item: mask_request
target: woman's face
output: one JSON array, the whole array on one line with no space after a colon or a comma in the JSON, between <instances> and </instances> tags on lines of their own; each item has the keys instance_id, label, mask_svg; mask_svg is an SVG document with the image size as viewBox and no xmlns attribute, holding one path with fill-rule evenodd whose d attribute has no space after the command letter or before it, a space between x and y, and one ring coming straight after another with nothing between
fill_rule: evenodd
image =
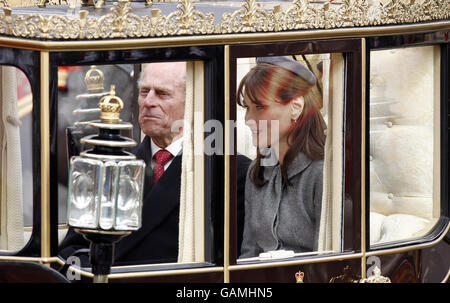
<instances>
[{"instance_id":1,"label":"woman's face","mask_svg":"<svg viewBox=\"0 0 450 303\"><path fill-rule=\"evenodd\" d=\"M253 145L261 149L266 147L279 145L281 143L287 143L287 139L291 129L291 112L289 102L281 103L274 100L268 100L259 96L258 97L257 103L251 101L251 99L244 93L244 106L246 110L245 118L246 124L250 129L252 133L252 141Z\"/></svg>"}]
</instances>

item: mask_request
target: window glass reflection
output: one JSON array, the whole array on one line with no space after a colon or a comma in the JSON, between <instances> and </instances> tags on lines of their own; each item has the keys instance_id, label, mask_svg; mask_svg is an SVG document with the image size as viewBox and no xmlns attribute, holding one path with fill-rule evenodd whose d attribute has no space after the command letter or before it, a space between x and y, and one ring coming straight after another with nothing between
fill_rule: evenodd
<instances>
[{"instance_id":1,"label":"window glass reflection","mask_svg":"<svg viewBox=\"0 0 450 303\"><path fill-rule=\"evenodd\" d=\"M401 240L423 235L433 226L439 216L439 142L439 100L440 88L439 48L431 46L409 48L372 51L370 62L370 243L375 244Z\"/></svg>"}]
</instances>

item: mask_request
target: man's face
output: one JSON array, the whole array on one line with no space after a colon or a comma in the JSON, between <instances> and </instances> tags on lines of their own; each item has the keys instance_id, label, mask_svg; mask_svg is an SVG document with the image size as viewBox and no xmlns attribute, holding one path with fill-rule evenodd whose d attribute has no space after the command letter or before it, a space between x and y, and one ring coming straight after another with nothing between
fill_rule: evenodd
<instances>
[{"instance_id":1,"label":"man's face","mask_svg":"<svg viewBox=\"0 0 450 303\"><path fill-rule=\"evenodd\" d=\"M165 62L163 63L152 63L147 65L144 70L139 82L139 96L138 100L139 106L139 122L142 132L152 138L155 143L161 147L165 147L170 144L175 137L179 135L179 129L175 126L176 132L172 132L172 127L177 120L182 120L184 116L186 62Z\"/></svg>"}]
</instances>

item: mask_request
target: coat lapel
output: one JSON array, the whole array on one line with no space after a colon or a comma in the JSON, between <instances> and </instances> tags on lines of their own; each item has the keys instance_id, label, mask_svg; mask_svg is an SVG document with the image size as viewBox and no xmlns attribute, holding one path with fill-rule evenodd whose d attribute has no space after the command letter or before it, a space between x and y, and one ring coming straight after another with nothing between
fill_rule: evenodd
<instances>
[{"instance_id":1,"label":"coat lapel","mask_svg":"<svg viewBox=\"0 0 450 303\"><path fill-rule=\"evenodd\" d=\"M287 176L289 180L300 173L308 167L313 161L303 153L299 152L298 154L290 164L287 171ZM273 178L273 174L278 172L281 178L281 168L275 153L271 147L266 152L266 161L267 165L263 165L264 163L260 165L264 166L264 178L267 180Z\"/></svg>"},{"instance_id":2,"label":"coat lapel","mask_svg":"<svg viewBox=\"0 0 450 303\"><path fill-rule=\"evenodd\" d=\"M288 177L289 180L296 175L300 173L308 167L312 162L312 160L303 153L301 151L294 159L290 165L289 165L287 173Z\"/></svg>"}]
</instances>

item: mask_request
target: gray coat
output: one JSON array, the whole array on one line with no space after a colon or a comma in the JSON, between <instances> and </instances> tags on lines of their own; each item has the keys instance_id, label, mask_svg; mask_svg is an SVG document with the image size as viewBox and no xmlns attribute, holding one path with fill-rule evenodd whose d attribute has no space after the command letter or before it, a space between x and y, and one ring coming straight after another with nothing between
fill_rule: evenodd
<instances>
[{"instance_id":1,"label":"gray coat","mask_svg":"<svg viewBox=\"0 0 450 303\"><path fill-rule=\"evenodd\" d=\"M321 211L323 175L323 160L313 161L300 152L289 167L287 172L288 178L292 185L288 186L282 179L280 164L264 167L264 176L268 183L261 188L256 187L250 179L250 173L257 160L252 162L247 173L245 196L245 218L243 239L240 258L256 257L262 252L283 249L298 252L305 252L317 250Z\"/></svg>"}]
</instances>

